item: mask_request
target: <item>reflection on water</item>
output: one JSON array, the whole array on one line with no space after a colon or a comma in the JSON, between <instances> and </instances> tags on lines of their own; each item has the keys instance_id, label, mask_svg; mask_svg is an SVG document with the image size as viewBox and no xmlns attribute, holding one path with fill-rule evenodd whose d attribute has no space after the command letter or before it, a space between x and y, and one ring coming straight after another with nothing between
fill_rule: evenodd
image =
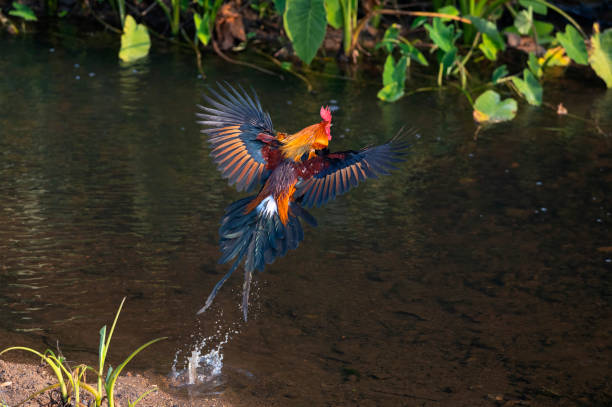
<instances>
[{"instance_id":1,"label":"reflection on water","mask_svg":"<svg viewBox=\"0 0 612 407\"><path fill-rule=\"evenodd\" d=\"M475 143L471 111L463 96L447 92L414 95L392 105L376 101L377 87L324 78L316 81L318 93L310 96L293 78L280 81L210 59L205 69L211 80L242 78L256 88L279 130L295 130L317 120L320 104L334 105L334 148L345 149L382 142L406 123L421 130L408 161L393 176L371 181L313 213L320 227L306 229L302 246L257 275L258 289L252 299L253 319L239 327L240 279L230 279L210 311L198 318L194 315L226 268L218 265L217 230L225 205L240 196L221 179L207 153L193 114L206 84L199 79L190 55L158 48L147 60L128 68L117 63L115 45L102 38L94 54L66 28L57 37L4 39L0 70L8 80L0 80L0 348L12 345L54 348L58 339L63 353L76 360L95 361L99 328L110 322L123 295L129 297L117 327L110 357L116 362L153 337L171 336L137 357L130 366L165 376L174 371L169 390L183 396L222 392L222 397L239 405L488 405L497 400L510 405L610 405L611 309L610 191L612 170L610 140L581 120L556 115L553 111L521 105L516 121L484 130ZM553 104L563 102L570 112L593 121L608 135L612 128L610 92L566 82L548 85L545 98Z\"/></svg>"}]
</instances>

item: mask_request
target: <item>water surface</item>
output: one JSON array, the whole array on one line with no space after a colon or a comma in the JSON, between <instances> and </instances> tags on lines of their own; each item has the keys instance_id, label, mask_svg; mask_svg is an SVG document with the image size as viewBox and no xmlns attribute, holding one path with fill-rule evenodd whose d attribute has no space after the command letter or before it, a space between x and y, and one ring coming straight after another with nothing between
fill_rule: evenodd
<instances>
[{"instance_id":1,"label":"water surface","mask_svg":"<svg viewBox=\"0 0 612 407\"><path fill-rule=\"evenodd\" d=\"M377 84L314 77L316 94L308 94L299 79L275 78L205 58L206 82L198 77L192 55L157 45L148 59L127 67L118 63L116 38L100 34L85 40L64 27L52 35L0 39L0 346L59 347L69 359L95 361L99 327L110 322L122 297L128 296L110 351L114 365L142 343L159 336L170 337L134 360L132 367L149 373L176 395L196 397L199 391L211 391L237 405L475 406L480 405L604 406L612 404L612 342L611 141L584 121L556 115L552 109L521 106L516 120L481 132L476 142L469 103L455 93L421 93L389 105L376 101ZM193 115L208 82L238 79L255 88L278 129L294 131L317 121L320 104L335 105L332 147L351 150L388 139L405 123L420 129L407 162L393 176L372 180L314 212L320 227L308 228L301 247L257 275L247 325L240 320L241 277L239 272L223 288L210 311L198 318L194 315L227 267L218 265L217 230L225 206L242 195L227 186L214 167ZM569 79L545 84L546 103L563 102L570 112L597 123L608 135L612 128L612 93L593 83L582 84ZM222 344L222 378L204 390L173 387L165 378L203 342L212 350Z\"/></svg>"}]
</instances>

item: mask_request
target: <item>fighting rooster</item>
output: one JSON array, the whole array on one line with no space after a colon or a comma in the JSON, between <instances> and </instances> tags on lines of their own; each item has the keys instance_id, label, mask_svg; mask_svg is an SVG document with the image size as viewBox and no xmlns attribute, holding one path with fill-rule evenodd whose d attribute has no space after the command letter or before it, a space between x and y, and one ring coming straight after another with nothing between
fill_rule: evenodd
<instances>
[{"instance_id":1,"label":"fighting rooster","mask_svg":"<svg viewBox=\"0 0 612 407\"><path fill-rule=\"evenodd\" d=\"M208 106L197 106L203 111L197 114L212 147L211 155L225 178L240 191L259 190L258 194L236 201L227 207L220 228L220 246L222 253L219 263L223 264L235 259L230 269L215 286L198 314L204 312L211 304L219 289L244 260L244 274L242 310L246 322L250 287L254 270L263 271L264 267L298 246L304 237L300 219L316 227L316 220L303 208L323 204L346 192L367 178L387 173L402 159L408 144L396 137L385 144L360 150L331 153L327 148L331 137L332 116L329 107L320 107L321 121L292 134L275 131L268 113L264 112L256 94L249 95L241 86L238 90L228 84L218 85L219 90L209 89L210 94L204 96Z\"/></svg>"}]
</instances>

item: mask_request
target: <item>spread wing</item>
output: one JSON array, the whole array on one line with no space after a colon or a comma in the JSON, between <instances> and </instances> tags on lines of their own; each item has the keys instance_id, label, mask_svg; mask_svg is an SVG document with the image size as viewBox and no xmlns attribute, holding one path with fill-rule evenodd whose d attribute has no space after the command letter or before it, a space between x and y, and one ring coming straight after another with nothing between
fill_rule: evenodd
<instances>
[{"instance_id":1,"label":"spread wing","mask_svg":"<svg viewBox=\"0 0 612 407\"><path fill-rule=\"evenodd\" d=\"M208 140L212 148L211 154L223 177L228 179L230 185L236 184L238 191L256 189L269 176L269 172L266 168L266 158L262 152L262 148L274 148L276 136L269 114L263 111L255 91L251 97L241 86L238 90L228 84L223 85L218 83L219 92L209 87L209 95L204 95L207 106L197 105L202 111L196 115L202 119L198 123L207 126L201 132L208 135Z\"/></svg>"},{"instance_id":2,"label":"spread wing","mask_svg":"<svg viewBox=\"0 0 612 407\"><path fill-rule=\"evenodd\" d=\"M322 168L311 177L298 183L294 197L301 199L301 204L306 207L319 206L346 192L368 178L375 178L379 175L385 175L395 168L395 164L403 161L409 144L398 136L383 145L365 148L359 151L349 151L325 154L312 159L322 161L318 163L313 163L313 167Z\"/></svg>"}]
</instances>

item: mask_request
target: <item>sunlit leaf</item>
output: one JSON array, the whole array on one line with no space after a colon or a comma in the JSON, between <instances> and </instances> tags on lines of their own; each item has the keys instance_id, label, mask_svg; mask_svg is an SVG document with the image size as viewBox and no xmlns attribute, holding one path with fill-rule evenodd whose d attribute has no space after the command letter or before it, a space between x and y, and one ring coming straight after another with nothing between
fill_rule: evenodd
<instances>
[{"instance_id":1,"label":"sunlit leaf","mask_svg":"<svg viewBox=\"0 0 612 407\"><path fill-rule=\"evenodd\" d=\"M489 42L495 45L498 50L505 50L505 44L504 40L498 30L496 24L490 21L478 17L472 16L468 16L468 18L472 23L475 28L480 32L488 37Z\"/></svg>"},{"instance_id":2,"label":"sunlit leaf","mask_svg":"<svg viewBox=\"0 0 612 407\"><path fill-rule=\"evenodd\" d=\"M341 4L341 0L324 0L324 4L326 12L327 21L329 25L336 29L342 28L343 24L343 13Z\"/></svg>"},{"instance_id":3,"label":"sunlit leaf","mask_svg":"<svg viewBox=\"0 0 612 407\"><path fill-rule=\"evenodd\" d=\"M475 101L473 115L475 121L479 123L495 123L512 120L515 116L517 111L517 104L516 100L509 98L502 101L499 94L492 90L488 90L479 96Z\"/></svg>"},{"instance_id":4,"label":"sunlit leaf","mask_svg":"<svg viewBox=\"0 0 612 407\"><path fill-rule=\"evenodd\" d=\"M14 17L19 17L27 21L37 21L37 18L33 11L26 5L15 2L12 3L13 9L9 10L9 15L16 16Z\"/></svg>"},{"instance_id":5,"label":"sunlit leaf","mask_svg":"<svg viewBox=\"0 0 612 407\"><path fill-rule=\"evenodd\" d=\"M137 24L131 15L126 15L125 24L123 29L123 33L121 37L121 48L119 54L120 59L126 62L130 62L144 57L148 54L150 47L150 39L147 28L142 24Z\"/></svg>"},{"instance_id":6,"label":"sunlit leaf","mask_svg":"<svg viewBox=\"0 0 612 407\"><path fill-rule=\"evenodd\" d=\"M429 65L426 59L422 53L415 47L411 44L402 41L399 45L401 50L403 54L408 56L411 59L416 61L422 65L427 66Z\"/></svg>"},{"instance_id":7,"label":"sunlit leaf","mask_svg":"<svg viewBox=\"0 0 612 407\"><path fill-rule=\"evenodd\" d=\"M570 58L576 63L585 65L588 64L588 55L586 46L583 38L573 26L568 24L565 28L565 33L557 32L556 37L563 47Z\"/></svg>"},{"instance_id":8,"label":"sunlit leaf","mask_svg":"<svg viewBox=\"0 0 612 407\"><path fill-rule=\"evenodd\" d=\"M196 29L196 33L198 38L203 45L208 45L209 42L212 36L211 26L210 22L210 18L208 13L206 13L202 16L194 12L193 16L194 22Z\"/></svg>"},{"instance_id":9,"label":"sunlit leaf","mask_svg":"<svg viewBox=\"0 0 612 407\"><path fill-rule=\"evenodd\" d=\"M514 84L518 90L525 98L529 104L539 106L542 102L542 96L543 90L541 85L537 79L530 70L526 69L523 72L523 79L517 77L513 77L512 80Z\"/></svg>"},{"instance_id":10,"label":"sunlit leaf","mask_svg":"<svg viewBox=\"0 0 612 407\"><path fill-rule=\"evenodd\" d=\"M514 22L514 26L518 31L522 35L527 35L532 27L533 21L533 12L531 8L527 10L521 10L516 16Z\"/></svg>"},{"instance_id":11,"label":"sunlit leaf","mask_svg":"<svg viewBox=\"0 0 612 407\"><path fill-rule=\"evenodd\" d=\"M294 49L299 58L307 64L313 60L324 39L327 25L326 14L324 4L324 0L287 0L284 16L284 26L288 36L292 42Z\"/></svg>"},{"instance_id":12,"label":"sunlit leaf","mask_svg":"<svg viewBox=\"0 0 612 407\"><path fill-rule=\"evenodd\" d=\"M497 59L497 55L498 49L496 46L485 33L482 36L482 42L478 47L483 53L486 58L493 61Z\"/></svg>"},{"instance_id":13,"label":"sunlit leaf","mask_svg":"<svg viewBox=\"0 0 612 407\"><path fill-rule=\"evenodd\" d=\"M547 15L547 6L536 0L519 0L519 4L527 9L531 7L535 13L543 15Z\"/></svg>"},{"instance_id":14,"label":"sunlit leaf","mask_svg":"<svg viewBox=\"0 0 612 407\"><path fill-rule=\"evenodd\" d=\"M454 31L454 26L451 24L445 25L440 18L433 18L433 25L425 24L425 27L431 39L442 51L446 53L454 48L454 43L457 37Z\"/></svg>"},{"instance_id":15,"label":"sunlit leaf","mask_svg":"<svg viewBox=\"0 0 612 407\"><path fill-rule=\"evenodd\" d=\"M508 75L508 70L505 64L504 64L495 69L492 75L492 80L493 84L497 84L498 81L502 78Z\"/></svg>"},{"instance_id":16,"label":"sunlit leaf","mask_svg":"<svg viewBox=\"0 0 612 407\"><path fill-rule=\"evenodd\" d=\"M601 33L599 31L599 25L595 23L593 31L594 33L591 38L592 52L589 58L591 66L598 76L604 80L608 88L612 88L612 29L608 29Z\"/></svg>"},{"instance_id":17,"label":"sunlit leaf","mask_svg":"<svg viewBox=\"0 0 612 407\"><path fill-rule=\"evenodd\" d=\"M569 65L571 59L565 55L565 51L563 47L559 46L557 47L551 48L546 51L545 55L539 58L538 62L542 67L565 66Z\"/></svg>"}]
</instances>

